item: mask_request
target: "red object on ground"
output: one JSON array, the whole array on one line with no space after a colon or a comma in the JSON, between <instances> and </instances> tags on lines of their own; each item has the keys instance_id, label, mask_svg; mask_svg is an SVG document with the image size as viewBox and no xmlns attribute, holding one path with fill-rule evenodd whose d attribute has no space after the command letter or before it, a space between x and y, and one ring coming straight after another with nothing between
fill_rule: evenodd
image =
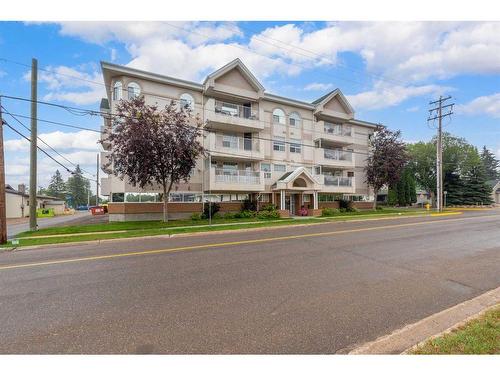
<instances>
[{"instance_id":1,"label":"red object on ground","mask_svg":"<svg viewBox=\"0 0 500 375\"><path fill-rule=\"evenodd\" d=\"M299 212L300 215L303 216L308 216L308 212L307 208L303 207L302 207Z\"/></svg>"},{"instance_id":2,"label":"red object on ground","mask_svg":"<svg viewBox=\"0 0 500 375\"><path fill-rule=\"evenodd\" d=\"M100 206L94 206L96 207L91 207L92 216L93 215L103 215L107 212L105 212L105 208Z\"/></svg>"}]
</instances>

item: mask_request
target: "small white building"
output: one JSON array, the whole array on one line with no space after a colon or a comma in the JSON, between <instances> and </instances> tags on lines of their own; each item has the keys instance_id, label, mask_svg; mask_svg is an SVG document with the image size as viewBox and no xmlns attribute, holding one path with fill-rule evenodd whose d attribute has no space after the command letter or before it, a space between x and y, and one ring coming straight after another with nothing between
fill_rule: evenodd
<instances>
[{"instance_id":1,"label":"small white building","mask_svg":"<svg viewBox=\"0 0 500 375\"><path fill-rule=\"evenodd\" d=\"M495 204L500 204L500 180L496 181L491 181L490 183L492 187L492 199Z\"/></svg>"},{"instance_id":2,"label":"small white building","mask_svg":"<svg viewBox=\"0 0 500 375\"><path fill-rule=\"evenodd\" d=\"M6 191L6 215L7 219L12 218L20 218L29 216L29 194L26 193L24 184L18 185L18 190L16 190L7 184L5 187ZM37 208L53 208L56 215L63 214L65 210L66 206L65 202L55 197L37 195Z\"/></svg>"}]
</instances>

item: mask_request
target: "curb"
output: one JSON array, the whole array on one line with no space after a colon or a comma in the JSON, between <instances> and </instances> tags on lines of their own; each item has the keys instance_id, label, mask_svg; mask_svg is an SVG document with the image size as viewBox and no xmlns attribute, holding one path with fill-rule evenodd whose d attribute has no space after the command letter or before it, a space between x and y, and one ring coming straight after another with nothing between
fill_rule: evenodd
<instances>
[{"instance_id":1,"label":"curb","mask_svg":"<svg viewBox=\"0 0 500 375\"><path fill-rule=\"evenodd\" d=\"M158 239L168 239L174 237L181 237L222 234L231 233L242 233L246 232L271 230L279 228L301 227L305 226L330 224L338 222L360 222L386 220L396 220L412 218L433 217L433 214L422 214L404 215L398 215L359 219L350 219L326 217L317 217L325 222L318 222L298 224L280 225L268 227L247 228L237 229L227 229L219 230L172 234L140 236L120 238L104 239L49 244L33 245L10 248L0 248L0 252L15 252L27 250L53 248L72 246L97 244L113 242L118 242L134 240L155 238ZM461 214L453 212L454 213L442 214L442 216Z\"/></svg>"},{"instance_id":2,"label":"curb","mask_svg":"<svg viewBox=\"0 0 500 375\"><path fill-rule=\"evenodd\" d=\"M500 286L472 299L461 303L452 307L427 317L417 322L410 324L387 335L380 337L373 341L363 344L348 352L348 354L406 354L428 340L449 332L476 318L489 309L500 303Z\"/></svg>"}]
</instances>

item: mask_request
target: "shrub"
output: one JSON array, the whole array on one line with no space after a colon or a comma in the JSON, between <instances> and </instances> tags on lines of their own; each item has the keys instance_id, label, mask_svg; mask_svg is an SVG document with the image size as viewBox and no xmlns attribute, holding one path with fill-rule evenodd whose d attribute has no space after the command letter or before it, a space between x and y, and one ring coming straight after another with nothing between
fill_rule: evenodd
<instances>
[{"instance_id":1,"label":"shrub","mask_svg":"<svg viewBox=\"0 0 500 375\"><path fill-rule=\"evenodd\" d=\"M261 211L276 211L277 209L276 205L272 204L268 204L264 206L261 209Z\"/></svg>"},{"instance_id":2,"label":"shrub","mask_svg":"<svg viewBox=\"0 0 500 375\"><path fill-rule=\"evenodd\" d=\"M342 213L343 212L354 212L356 211L353 205L353 202L349 200L343 199L341 199L337 202L339 202L339 207Z\"/></svg>"},{"instance_id":3,"label":"shrub","mask_svg":"<svg viewBox=\"0 0 500 375\"><path fill-rule=\"evenodd\" d=\"M217 212L212 215L212 219L220 219L222 218L222 214L218 212Z\"/></svg>"},{"instance_id":4,"label":"shrub","mask_svg":"<svg viewBox=\"0 0 500 375\"><path fill-rule=\"evenodd\" d=\"M253 201L249 199L247 199L242 202L241 212L242 211L256 211L257 209L257 205L256 201Z\"/></svg>"},{"instance_id":5,"label":"shrub","mask_svg":"<svg viewBox=\"0 0 500 375\"><path fill-rule=\"evenodd\" d=\"M202 218L202 214L200 213L193 213L191 216L191 220L196 221L201 220Z\"/></svg>"},{"instance_id":6,"label":"shrub","mask_svg":"<svg viewBox=\"0 0 500 375\"><path fill-rule=\"evenodd\" d=\"M212 202L212 203L205 204L204 213L203 211L202 217L203 219L207 219L211 216L213 219L214 217L214 216L220 209L220 205Z\"/></svg>"},{"instance_id":7,"label":"shrub","mask_svg":"<svg viewBox=\"0 0 500 375\"><path fill-rule=\"evenodd\" d=\"M278 211L276 210L263 210L257 213L257 218L262 219L276 219L280 218L280 215Z\"/></svg>"},{"instance_id":8,"label":"shrub","mask_svg":"<svg viewBox=\"0 0 500 375\"><path fill-rule=\"evenodd\" d=\"M235 214L235 217L240 218L250 218L255 217L256 213L256 212L248 210L243 210L245 211L240 211L239 213Z\"/></svg>"},{"instance_id":9,"label":"shrub","mask_svg":"<svg viewBox=\"0 0 500 375\"><path fill-rule=\"evenodd\" d=\"M378 205L376 206L376 210L380 211L384 210L382 209L384 208Z\"/></svg>"},{"instance_id":10,"label":"shrub","mask_svg":"<svg viewBox=\"0 0 500 375\"><path fill-rule=\"evenodd\" d=\"M231 212L227 212L224 214L224 218L227 219L234 219L236 217L236 213Z\"/></svg>"},{"instance_id":11,"label":"shrub","mask_svg":"<svg viewBox=\"0 0 500 375\"><path fill-rule=\"evenodd\" d=\"M330 208L323 208L322 211L322 216L333 216L339 213L342 210Z\"/></svg>"}]
</instances>

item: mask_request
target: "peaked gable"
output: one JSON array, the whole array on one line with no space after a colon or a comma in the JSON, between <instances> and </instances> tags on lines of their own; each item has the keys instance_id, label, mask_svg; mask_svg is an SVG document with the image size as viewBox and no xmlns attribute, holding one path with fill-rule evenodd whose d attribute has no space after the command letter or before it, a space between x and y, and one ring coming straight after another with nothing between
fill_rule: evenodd
<instances>
[{"instance_id":1,"label":"peaked gable","mask_svg":"<svg viewBox=\"0 0 500 375\"><path fill-rule=\"evenodd\" d=\"M342 93L339 89L336 89L325 95L313 102L316 106L316 112L328 112L340 114L353 118L354 111L350 104Z\"/></svg>"},{"instance_id":2,"label":"peaked gable","mask_svg":"<svg viewBox=\"0 0 500 375\"><path fill-rule=\"evenodd\" d=\"M207 76L204 82L204 89L208 92L212 90L224 92L228 90L231 91L236 90L233 94L238 95L237 91L243 96L258 97L262 97L265 89L257 79L243 63L240 59L236 59Z\"/></svg>"}]
</instances>

